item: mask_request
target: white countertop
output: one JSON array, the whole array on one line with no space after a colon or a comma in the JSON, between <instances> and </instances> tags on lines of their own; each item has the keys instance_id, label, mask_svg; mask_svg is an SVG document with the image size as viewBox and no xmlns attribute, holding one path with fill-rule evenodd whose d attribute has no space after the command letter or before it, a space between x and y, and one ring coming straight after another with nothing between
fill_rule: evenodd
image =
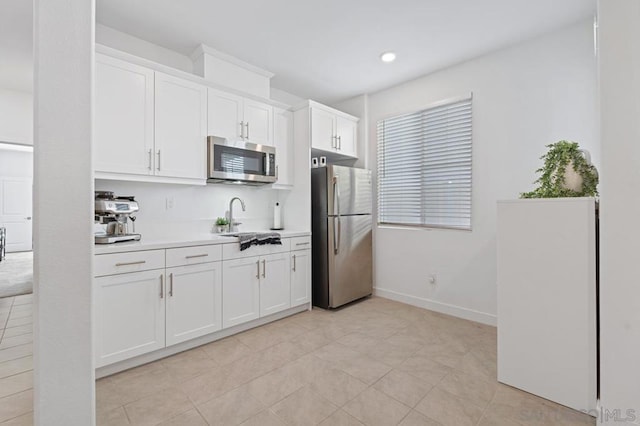
<instances>
[{"instance_id":1,"label":"white countertop","mask_svg":"<svg viewBox=\"0 0 640 426\"><path fill-rule=\"evenodd\" d=\"M96 244L94 253L97 255L159 249L195 246L217 244L238 244L238 238L214 233L204 233L200 234L192 234L177 236L172 235L164 236L152 236L147 238L143 235L140 241L114 243L115 244ZM259 230L251 232L278 232L282 238L288 238L312 235L310 231L291 231L287 230L277 231L263 231Z\"/></svg>"}]
</instances>

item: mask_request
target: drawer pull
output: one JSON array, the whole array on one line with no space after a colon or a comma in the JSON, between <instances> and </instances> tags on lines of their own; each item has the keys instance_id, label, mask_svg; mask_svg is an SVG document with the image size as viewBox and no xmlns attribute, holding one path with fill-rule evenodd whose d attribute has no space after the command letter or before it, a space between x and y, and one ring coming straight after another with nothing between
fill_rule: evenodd
<instances>
[{"instance_id":1,"label":"drawer pull","mask_svg":"<svg viewBox=\"0 0 640 426\"><path fill-rule=\"evenodd\" d=\"M144 260L140 261L130 262L124 262L116 263L115 265L116 267L123 266L128 266L133 265L144 264L147 262Z\"/></svg>"},{"instance_id":2,"label":"drawer pull","mask_svg":"<svg viewBox=\"0 0 640 426\"><path fill-rule=\"evenodd\" d=\"M187 259L197 258L204 257L208 257L209 255L205 253L206 254L190 255L184 257Z\"/></svg>"},{"instance_id":3,"label":"drawer pull","mask_svg":"<svg viewBox=\"0 0 640 426\"><path fill-rule=\"evenodd\" d=\"M304 242L300 243L296 243L296 246L307 245L310 243L308 242Z\"/></svg>"}]
</instances>

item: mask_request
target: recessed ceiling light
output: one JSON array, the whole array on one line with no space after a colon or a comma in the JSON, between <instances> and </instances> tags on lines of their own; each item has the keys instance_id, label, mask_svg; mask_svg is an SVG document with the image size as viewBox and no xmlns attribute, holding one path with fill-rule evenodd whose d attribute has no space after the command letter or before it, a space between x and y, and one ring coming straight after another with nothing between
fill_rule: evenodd
<instances>
[{"instance_id":1,"label":"recessed ceiling light","mask_svg":"<svg viewBox=\"0 0 640 426\"><path fill-rule=\"evenodd\" d=\"M393 52L385 52L380 55L380 58L383 62L388 63L393 62L396 58L396 54Z\"/></svg>"}]
</instances>

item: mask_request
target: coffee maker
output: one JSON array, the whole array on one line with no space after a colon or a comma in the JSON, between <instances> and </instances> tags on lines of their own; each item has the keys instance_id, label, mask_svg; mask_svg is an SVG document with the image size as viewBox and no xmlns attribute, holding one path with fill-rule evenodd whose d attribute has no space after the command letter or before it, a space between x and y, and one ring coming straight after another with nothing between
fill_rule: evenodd
<instances>
[{"instance_id":1,"label":"coffee maker","mask_svg":"<svg viewBox=\"0 0 640 426\"><path fill-rule=\"evenodd\" d=\"M120 196L116 197L113 192L107 191L95 191L95 222L102 224L106 224L106 232L95 235L95 244L108 244L125 241L137 241L141 239L141 235L135 233L134 223L136 218L131 215L139 210L138 204L132 196ZM133 226L132 233L129 232L129 218Z\"/></svg>"}]
</instances>

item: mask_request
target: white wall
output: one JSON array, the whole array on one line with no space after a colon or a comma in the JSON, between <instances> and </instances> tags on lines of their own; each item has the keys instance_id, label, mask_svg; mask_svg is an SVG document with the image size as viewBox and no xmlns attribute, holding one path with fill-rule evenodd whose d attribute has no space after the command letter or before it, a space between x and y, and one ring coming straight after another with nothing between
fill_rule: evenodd
<instances>
[{"instance_id":1,"label":"white wall","mask_svg":"<svg viewBox=\"0 0 640 426\"><path fill-rule=\"evenodd\" d=\"M215 184L204 186L179 185L96 180L96 190L111 190L117 195L134 195L141 206L135 223L136 231L142 234L143 238L154 239L169 237L182 236L186 233L206 233L210 231L217 217L224 217L232 197L239 196L245 203L247 211L243 212L239 202L234 202L234 217L241 221L240 230L264 230L272 227L273 207L280 193L268 187L252 187L241 185ZM173 198L174 206L170 209L166 208L166 198ZM289 229L285 216L283 224ZM286 209L286 202L283 202L283 209Z\"/></svg>"},{"instance_id":2,"label":"white wall","mask_svg":"<svg viewBox=\"0 0 640 426\"><path fill-rule=\"evenodd\" d=\"M6 142L33 145L33 97L32 93L18 91L6 88L0 88L0 142Z\"/></svg>"},{"instance_id":3,"label":"white wall","mask_svg":"<svg viewBox=\"0 0 640 426\"><path fill-rule=\"evenodd\" d=\"M637 225L640 214L640 118L640 44L640 3L636 0L600 0L599 5L599 50L602 156L601 238L600 253L601 276L600 285L601 339L601 405L604 409L598 424L622 424L605 415L619 409L621 418L628 418L626 410L635 410L635 419L623 424L640 424L640 367L638 362L640 351L640 264L637 259L640 252L640 229Z\"/></svg>"},{"instance_id":4,"label":"white wall","mask_svg":"<svg viewBox=\"0 0 640 426\"><path fill-rule=\"evenodd\" d=\"M0 176L5 177L25 177L29 178L33 176L33 152L31 148L21 147L5 144L0 144Z\"/></svg>"},{"instance_id":5,"label":"white wall","mask_svg":"<svg viewBox=\"0 0 640 426\"><path fill-rule=\"evenodd\" d=\"M35 0L34 7L35 174L34 179L34 360L34 424L38 426L53 425L95 425L95 372L92 329L93 307L93 225L90 213L93 206L93 181L92 158L94 38L95 0Z\"/></svg>"},{"instance_id":6,"label":"white wall","mask_svg":"<svg viewBox=\"0 0 640 426\"><path fill-rule=\"evenodd\" d=\"M561 139L575 140L591 152L595 163L599 165L600 153L597 130L596 71L593 43L592 22L588 21L482 57L371 95L369 99L369 122L370 164L375 164L376 146L376 122L382 118L422 108L436 101L473 93L473 172L472 231L426 230L380 227L375 230L375 284L378 294L487 323L495 323L496 303L496 200L517 198L520 192L531 190L536 177L534 172L541 164L539 158L545 151L545 145ZM428 284L427 274L437 275L437 285Z\"/></svg>"},{"instance_id":7,"label":"white wall","mask_svg":"<svg viewBox=\"0 0 640 426\"><path fill-rule=\"evenodd\" d=\"M97 24L95 38L97 43L135 55L149 60L187 72L193 72L193 64L190 58L187 56L128 34L119 31L101 24Z\"/></svg>"}]
</instances>

